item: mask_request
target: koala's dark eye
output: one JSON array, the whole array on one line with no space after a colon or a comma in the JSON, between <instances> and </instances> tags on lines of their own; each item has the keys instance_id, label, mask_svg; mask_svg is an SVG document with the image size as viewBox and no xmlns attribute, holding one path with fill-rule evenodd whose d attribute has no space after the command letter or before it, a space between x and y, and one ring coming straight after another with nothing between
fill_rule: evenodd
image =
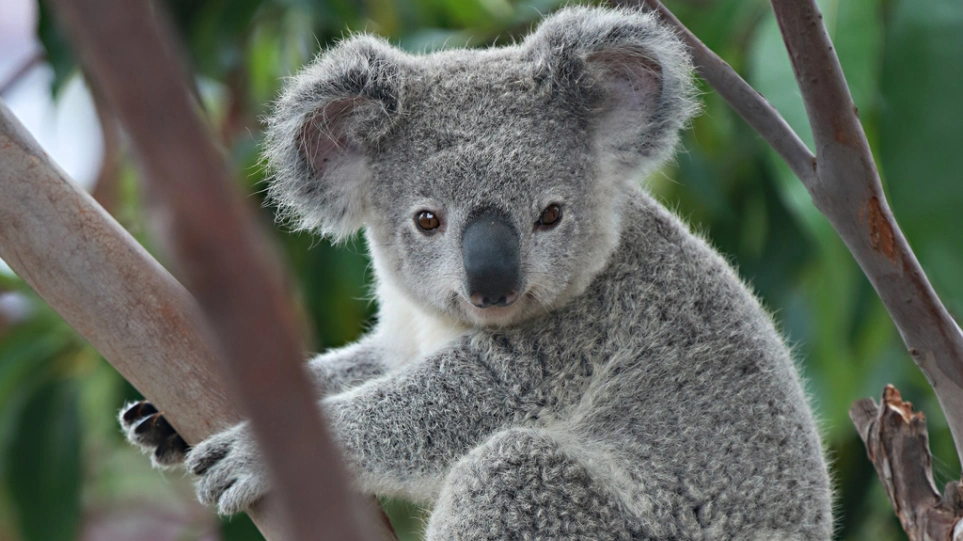
<instances>
[{"instance_id":1,"label":"koala's dark eye","mask_svg":"<svg viewBox=\"0 0 963 541\"><path fill-rule=\"evenodd\" d=\"M420 229L426 232L430 232L437 229L441 224L440 219L433 213L429 211L421 211L414 217L417 224Z\"/></svg>"},{"instance_id":2,"label":"koala's dark eye","mask_svg":"<svg viewBox=\"0 0 963 541\"><path fill-rule=\"evenodd\" d=\"M551 204L543 210L536 224L536 226L543 228L549 228L554 226L562 219L562 210L559 204Z\"/></svg>"}]
</instances>

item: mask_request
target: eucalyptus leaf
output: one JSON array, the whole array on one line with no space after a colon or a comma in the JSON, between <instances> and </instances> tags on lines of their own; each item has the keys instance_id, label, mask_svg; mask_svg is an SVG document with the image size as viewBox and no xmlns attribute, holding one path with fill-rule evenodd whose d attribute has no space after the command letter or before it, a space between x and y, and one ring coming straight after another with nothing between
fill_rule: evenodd
<instances>
[{"instance_id":1,"label":"eucalyptus leaf","mask_svg":"<svg viewBox=\"0 0 963 541\"><path fill-rule=\"evenodd\" d=\"M46 381L26 400L9 449L6 479L24 541L69 541L75 539L81 520L81 433L78 406L78 388L73 380Z\"/></svg>"}]
</instances>

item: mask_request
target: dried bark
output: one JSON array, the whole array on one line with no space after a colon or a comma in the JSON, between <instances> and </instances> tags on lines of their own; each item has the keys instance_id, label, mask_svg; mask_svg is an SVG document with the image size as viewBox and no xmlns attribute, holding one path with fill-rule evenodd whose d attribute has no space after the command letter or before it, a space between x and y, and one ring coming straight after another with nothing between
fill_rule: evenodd
<instances>
[{"instance_id":1,"label":"dried bark","mask_svg":"<svg viewBox=\"0 0 963 541\"><path fill-rule=\"evenodd\" d=\"M867 448L867 452L890 499L895 512L911 541L963 541L963 484L954 481L947 484L942 498L937 491L933 479L925 418L922 412L914 412L911 403L903 401L899 392L890 384L883 391L881 404L877 405L870 397L856 402L850 410L850 416Z\"/></svg>"}]
</instances>

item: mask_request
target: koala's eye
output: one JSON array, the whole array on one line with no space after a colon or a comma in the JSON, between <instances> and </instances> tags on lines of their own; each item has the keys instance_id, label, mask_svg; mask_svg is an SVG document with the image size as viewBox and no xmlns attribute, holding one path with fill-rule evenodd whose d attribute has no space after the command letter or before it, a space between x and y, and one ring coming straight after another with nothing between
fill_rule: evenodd
<instances>
[{"instance_id":1,"label":"koala's eye","mask_svg":"<svg viewBox=\"0 0 963 541\"><path fill-rule=\"evenodd\" d=\"M416 223L421 230L428 232L435 230L441 225L440 219L432 212L424 210L418 213L415 218Z\"/></svg>"},{"instance_id":2,"label":"koala's eye","mask_svg":"<svg viewBox=\"0 0 963 541\"><path fill-rule=\"evenodd\" d=\"M560 205L556 204L551 204L543 210L536 224L536 226L544 228L549 228L554 226L561 220L562 212Z\"/></svg>"}]
</instances>

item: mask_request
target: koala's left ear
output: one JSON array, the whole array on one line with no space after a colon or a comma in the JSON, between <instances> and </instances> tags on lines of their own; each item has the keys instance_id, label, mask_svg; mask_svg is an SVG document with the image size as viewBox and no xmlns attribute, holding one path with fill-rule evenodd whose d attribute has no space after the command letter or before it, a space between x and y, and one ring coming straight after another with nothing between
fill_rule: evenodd
<instances>
[{"instance_id":1,"label":"koala's left ear","mask_svg":"<svg viewBox=\"0 0 963 541\"><path fill-rule=\"evenodd\" d=\"M604 159L620 169L649 171L669 157L678 141L678 132L698 109L694 96L691 61L684 45L674 33L659 23L654 14L628 9L616 10L584 7L562 9L544 21L522 45L523 53L535 64L535 77L550 79L553 97L590 118Z\"/></svg>"},{"instance_id":2,"label":"koala's left ear","mask_svg":"<svg viewBox=\"0 0 963 541\"><path fill-rule=\"evenodd\" d=\"M269 199L278 206L280 217L293 221L298 229L313 230L336 240L344 239L363 225L368 205L369 181L368 156L395 124L402 111L403 80L408 57L378 37L360 35L348 39L322 54L287 84L268 120L265 147L265 161L271 177L268 192Z\"/></svg>"}]
</instances>

